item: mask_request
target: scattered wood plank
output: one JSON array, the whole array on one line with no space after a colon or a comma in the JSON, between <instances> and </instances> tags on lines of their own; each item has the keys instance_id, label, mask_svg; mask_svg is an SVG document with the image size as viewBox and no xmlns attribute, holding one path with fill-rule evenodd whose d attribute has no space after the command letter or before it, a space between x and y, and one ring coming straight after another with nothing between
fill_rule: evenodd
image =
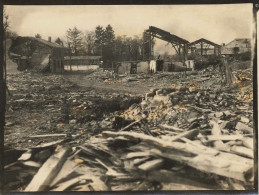
<instances>
[{"instance_id":1,"label":"scattered wood plank","mask_svg":"<svg viewBox=\"0 0 259 195\"><path fill-rule=\"evenodd\" d=\"M141 120L137 120L135 121L121 129L118 131L125 131L129 129L131 127L139 123Z\"/></svg>"},{"instance_id":2,"label":"scattered wood plank","mask_svg":"<svg viewBox=\"0 0 259 195\"><path fill-rule=\"evenodd\" d=\"M144 157L142 158L138 158L133 160L133 163L135 166L148 160L150 157Z\"/></svg>"},{"instance_id":3,"label":"scattered wood plank","mask_svg":"<svg viewBox=\"0 0 259 195\"><path fill-rule=\"evenodd\" d=\"M186 130L173 126L172 126L165 124L160 124L159 126L160 128L174 131L180 132L184 132Z\"/></svg>"},{"instance_id":4,"label":"scattered wood plank","mask_svg":"<svg viewBox=\"0 0 259 195\"><path fill-rule=\"evenodd\" d=\"M69 159L67 159L64 163L61 169L54 179L53 180L50 185L50 187L53 187L54 186L63 180L69 177L76 176L80 175L81 174L77 174L76 175L75 170L78 166L76 163Z\"/></svg>"},{"instance_id":5,"label":"scattered wood plank","mask_svg":"<svg viewBox=\"0 0 259 195\"><path fill-rule=\"evenodd\" d=\"M231 151L235 153L236 154L246 157L252 158L254 157L253 150L246 147L240 146L232 146L231 149Z\"/></svg>"},{"instance_id":6,"label":"scattered wood plank","mask_svg":"<svg viewBox=\"0 0 259 195\"><path fill-rule=\"evenodd\" d=\"M157 159L149 161L148 161L138 166L138 168L144 171L148 171L156 169L162 166L163 162L163 159Z\"/></svg>"},{"instance_id":7,"label":"scattered wood plank","mask_svg":"<svg viewBox=\"0 0 259 195\"><path fill-rule=\"evenodd\" d=\"M195 106L188 106L202 113L210 113L213 111L210 109L206 109Z\"/></svg>"},{"instance_id":8,"label":"scattered wood plank","mask_svg":"<svg viewBox=\"0 0 259 195\"><path fill-rule=\"evenodd\" d=\"M199 188L212 189L218 189L219 186L206 183L203 183L199 181L195 181L194 179L190 178L188 178L188 176L181 174L183 173L178 173L175 171L174 171L162 169L160 170L156 170L152 171L147 174L147 178L149 181L153 181L169 183L176 183L184 185L188 185Z\"/></svg>"},{"instance_id":9,"label":"scattered wood plank","mask_svg":"<svg viewBox=\"0 0 259 195\"><path fill-rule=\"evenodd\" d=\"M7 165L4 166L4 169L8 169L13 166L17 164L17 162L12 162L14 163L11 163Z\"/></svg>"},{"instance_id":10,"label":"scattered wood plank","mask_svg":"<svg viewBox=\"0 0 259 195\"><path fill-rule=\"evenodd\" d=\"M242 135L241 135L208 135L207 137L208 141L215 141L219 140L224 141L241 140L244 138Z\"/></svg>"},{"instance_id":11,"label":"scattered wood plank","mask_svg":"<svg viewBox=\"0 0 259 195\"><path fill-rule=\"evenodd\" d=\"M188 165L192 167L209 173L213 173L219 175L235 179L243 181L248 181L250 178L253 171L253 165L249 165L245 164L232 160L232 161L228 159L224 158L224 153L219 153L221 154L217 156L203 155L205 154L198 155L195 157L186 162Z\"/></svg>"},{"instance_id":12,"label":"scattered wood plank","mask_svg":"<svg viewBox=\"0 0 259 195\"><path fill-rule=\"evenodd\" d=\"M21 163L24 164L22 165L33 167L40 168L41 166L41 164L37 162L33 161L25 161Z\"/></svg>"},{"instance_id":13,"label":"scattered wood plank","mask_svg":"<svg viewBox=\"0 0 259 195\"><path fill-rule=\"evenodd\" d=\"M92 191L108 191L109 189L105 183L99 178L100 177L95 175L96 173L95 174L96 169L95 171L89 168L85 167L77 167L76 172L81 174L88 175L88 176L91 180L92 182L88 184L88 187L91 188ZM118 177L120 177L119 175Z\"/></svg>"},{"instance_id":14,"label":"scattered wood plank","mask_svg":"<svg viewBox=\"0 0 259 195\"><path fill-rule=\"evenodd\" d=\"M43 135L38 135L28 136L31 138L38 138L51 137L60 137L67 136L67 134L45 134Z\"/></svg>"},{"instance_id":15,"label":"scattered wood plank","mask_svg":"<svg viewBox=\"0 0 259 195\"><path fill-rule=\"evenodd\" d=\"M240 122L238 122L236 126L236 129L239 130L243 131L247 133L253 133L253 128L252 128L247 125Z\"/></svg>"},{"instance_id":16,"label":"scattered wood plank","mask_svg":"<svg viewBox=\"0 0 259 195\"><path fill-rule=\"evenodd\" d=\"M88 176L90 175L83 175L81 176L77 176L77 177L72 179L59 184L58 183L58 187L50 191L63 191L76 184L83 180L89 179L88 180L92 178Z\"/></svg>"},{"instance_id":17,"label":"scattered wood plank","mask_svg":"<svg viewBox=\"0 0 259 195\"><path fill-rule=\"evenodd\" d=\"M125 159L135 158L139 157L143 157L150 156L150 152L149 151L145 151L143 152L132 152L128 153L125 157Z\"/></svg>"},{"instance_id":18,"label":"scattered wood plank","mask_svg":"<svg viewBox=\"0 0 259 195\"><path fill-rule=\"evenodd\" d=\"M32 155L32 150L29 149L29 150L22 154L22 156L17 160L20 161L25 161L30 159Z\"/></svg>"},{"instance_id":19,"label":"scattered wood plank","mask_svg":"<svg viewBox=\"0 0 259 195\"><path fill-rule=\"evenodd\" d=\"M111 176L115 176L116 177L117 176L121 176L125 174L119 173L106 165L100 160L98 159L94 159L105 168L107 169L106 175Z\"/></svg>"},{"instance_id":20,"label":"scattered wood plank","mask_svg":"<svg viewBox=\"0 0 259 195\"><path fill-rule=\"evenodd\" d=\"M253 160L239 156L234 154L223 152L218 151L214 149L217 152L211 152L214 150L204 146L197 148L192 146L195 146L192 143L170 142L150 136L144 134L132 132L113 132L105 131L101 133L105 137L113 137L118 135L127 137L129 139L139 139L144 144L148 145L152 154L183 163L202 171L219 175L243 181L249 181L253 176ZM182 152L177 154L177 150ZM193 156L189 154L195 155Z\"/></svg>"},{"instance_id":21,"label":"scattered wood plank","mask_svg":"<svg viewBox=\"0 0 259 195\"><path fill-rule=\"evenodd\" d=\"M253 142L254 143L252 138L245 138L242 140L244 147L245 145L248 149L249 148L253 150L254 148Z\"/></svg>"},{"instance_id":22,"label":"scattered wood plank","mask_svg":"<svg viewBox=\"0 0 259 195\"><path fill-rule=\"evenodd\" d=\"M211 133L213 136L217 136L220 137L222 135L220 126L216 123L218 122L212 121L210 121L210 124L213 125L212 130L211 128ZM214 147L222 151L229 151L230 149L227 145L222 142L222 140L218 139L214 141L213 142Z\"/></svg>"},{"instance_id":23,"label":"scattered wood plank","mask_svg":"<svg viewBox=\"0 0 259 195\"><path fill-rule=\"evenodd\" d=\"M229 185L230 187L231 185L232 190L245 190L245 188L243 182L237 181L233 179L228 179L227 181Z\"/></svg>"},{"instance_id":24,"label":"scattered wood plank","mask_svg":"<svg viewBox=\"0 0 259 195\"><path fill-rule=\"evenodd\" d=\"M43 135L38 135L28 136L31 138L37 138L52 137L61 137L68 136L68 134L45 134ZM78 134L76 135L72 135L72 137L75 137L73 138L78 137L81 135Z\"/></svg>"},{"instance_id":25,"label":"scattered wood plank","mask_svg":"<svg viewBox=\"0 0 259 195\"><path fill-rule=\"evenodd\" d=\"M179 140L179 139L184 137L189 139L193 139L195 137L199 134L199 130L197 129L193 129L195 130L191 130L180 133L178 135L174 136L170 139L168 140L172 141L176 141Z\"/></svg>"},{"instance_id":26,"label":"scattered wood plank","mask_svg":"<svg viewBox=\"0 0 259 195\"><path fill-rule=\"evenodd\" d=\"M58 152L54 153L42 166L26 188L25 191L42 191L47 190L47 189L55 176L57 175L70 151L70 148L61 148Z\"/></svg>"},{"instance_id":27,"label":"scattered wood plank","mask_svg":"<svg viewBox=\"0 0 259 195\"><path fill-rule=\"evenodd\" d=\"M59 140L47 143L44 143L37 146L31 147L31 149L37 149L41 148L50 147L57 145L65 141L65 139L60 139L62 140Z\"/></svg>"},{"instance_id":28,"label":"scattered wood plank","mask_svg":"<svg viewBox=\"0 0 259 195\"><path fill-rule=\"evenodd\" d=\"M105 137L110 137L123 136L129 139L136 141L143 141L146 145L150 146L147 148L154 147L154 146L162 150L169 149L175 150L174 151L174 153L177 149L179 152L183 152L191 154L197 154L201 151L194 150L192 145L192 147L188 147L188 145L184 143L178 142L173 142L162 139L155 137L150 136L142 133L130 132L119 132L103 131L102 134Z\"/></svg>"}]
</instances>

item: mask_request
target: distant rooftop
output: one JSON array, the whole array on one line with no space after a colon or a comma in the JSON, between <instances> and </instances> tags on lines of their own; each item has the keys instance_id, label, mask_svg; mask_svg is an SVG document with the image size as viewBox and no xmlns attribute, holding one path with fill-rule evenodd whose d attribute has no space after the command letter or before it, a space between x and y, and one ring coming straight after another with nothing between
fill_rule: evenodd
<instances>
[{"instance_id":1,"label":"distant rooftop","mask_svg":"<svg viewBox=\"0 0 259 195\"><path fill-rule=\"evenodd\" d=\"M39 38L32 37L28 36L23 37L19 36L20 37L17 37L15 41L18 42L24 42L28 40L35 41L39 42L52 48L62 48L67 49L67 48L63 46L53 42L50 42L46 40Z\"/></svg>"},{"instance_id":2,"label":"distant rooftop","mask_svg":"<svg viewBox=\"0 0 259 195\"><path fill-rule=\"evenodd\" d=\"M74 60L94 60L101 59L101 56L71 56L71 59ZM70 60L70 56L65 56L64 59L66 60Z\"/></svg>"}]
</instances>

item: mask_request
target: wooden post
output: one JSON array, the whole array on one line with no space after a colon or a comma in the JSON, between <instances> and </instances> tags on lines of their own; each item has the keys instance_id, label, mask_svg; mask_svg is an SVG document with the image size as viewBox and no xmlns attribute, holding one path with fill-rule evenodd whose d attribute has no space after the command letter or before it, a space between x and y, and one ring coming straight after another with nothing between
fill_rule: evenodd
<instances>
[{"instance_id":1,"label":"wooden post","mask_svg":"<svg viewBox=\"0 0 259 195\"><path fill-rule=\"evenodd\" d=\"M225 72L225 76L226 84L231 85L233 81L233 75L228 63L226 58L221 59L223 60L223 63Z\"/></svg>"},{"instance_id":2,"label":"wooden post","mask_svg":"<svg viewBox=\"0 0 259 195\"><path fill-rule=\"evenodd\" d=\"M6 71L7 67L6 61L8 60L6 60L7 58L6 52L7 53L6 47L7 49L6 44L6 36L4 32L4 79L6 83L7 75L7 69ZM6 18L6 22L7 24L7 20Z\"/></svg>"},{"instance_id":3,"label":"wooden post","mask_svg":"<svg viewBox=\"0 0 259 195\"><path fill-rule=\"evenodd\" d=\"M151 32L149 32L149 60L152 60L152 43Z\"/></svg>"},{"instance_id":4,"label":"wooden post","mask_svg":"<svg viewBox=\"0 0 259 195\"><path fill-rule=\"evenodd\" d=\"M68 43L69 49L70 63L70 71L72 71L72 67L71 54L71 50L70 43Z\"/></svg>"},{"instance_id":5,"label":"wooden post","mask_svg":"<svg viewBox=\"0 0 259 195\"><path fill-rule=\"evenodd\" d=\"M201 56L203 56L203 42L201 42Z\"/></svg>"},{"instance_id":6,"label":"wooden post","mask_svg":"<svg viewBox=\"0 0 259 195\"><path fill-rule=\"evenodd\" d=\"M4 185L4 144L4 133L5 119L5 115L6 97L6 84L4 78L3 79L4 74L3 67L4 69L3 62L4 62L3 55L1 55L0 60L1 58L0 69L0 189L2 189ZM3 7L2 3L0 6L1 14L3 15ZM4 29L2 24L1 27L1 33L4 34ZM0 36L0 42L3 43L3 37L4 36ZM4 51L6 52L3 47L3 44L1 46L2 51Z\"/></svg>"}]
</instances>

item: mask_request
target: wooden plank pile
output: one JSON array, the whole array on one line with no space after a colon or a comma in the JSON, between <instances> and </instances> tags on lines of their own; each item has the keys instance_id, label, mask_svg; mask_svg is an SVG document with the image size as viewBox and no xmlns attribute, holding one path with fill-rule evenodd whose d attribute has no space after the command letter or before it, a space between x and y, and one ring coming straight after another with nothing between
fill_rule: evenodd
<instances>
[{"instance_id":1,"label":"wooden plank pile","mask_svg":"<svg viewBox=\"0 0 259 195\"><path fill-rule=\"evenodd\" d=\"M59 141L47 144L33 148L23 153L17 162L12 163L6 166L7 174L16 171L17 179L24 180L29 174L29 178L20 191L105 191L109 190L113 191L124 190L189 190L230 189L241 190L253 188L253 176L254 169L253 156L247 152L251 146L251 140L249 137L243 138L239 136L225 136L221 139L216 134L208 136L208 141L212 141L215 147L209 147L197 142L199 138L200 133L198 129L192 130L184 130L173 136L153 136L142 133L121 131L117 132L109 131L104 131L99 135L91 138L83 145L72 148L63 144ZM231 150L227 150L218 143L224 144L223 140L232 140L234 139L242 142L242 146L232 146ZM212 132L216 132L218 127L215 122L211 122L213 124ZM169 126L161 125L161 127L171 128ZM27 171L22 170L25 166ZM179 132L179 128L175 131ZM41 160L37 160L40 156ZM27 172L27 176L23 175Z\"/></svg>"}]
</instances>

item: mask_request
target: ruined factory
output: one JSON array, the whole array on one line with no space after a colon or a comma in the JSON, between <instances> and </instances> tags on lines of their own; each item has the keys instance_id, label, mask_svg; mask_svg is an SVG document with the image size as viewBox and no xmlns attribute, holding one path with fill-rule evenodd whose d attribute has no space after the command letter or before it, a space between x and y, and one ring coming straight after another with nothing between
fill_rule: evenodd
<instances>
[{"instance_id":1,"label":"ruined factory","mask_svg":"<svg viewBox=\"0 0 259 195\"><path fill-rule=\"evenodd\" d=\"M96 17L95 31L80 30L80 19L77 19L79 25L68 29L64 35L42 30L35 35L16 30L17 35L7 28L4 43L5 51L3 73L6 83L6 95L4 137L4 176L3 187L5 191L22 192L57 191L141 191L186 190L254 190L256 178L254 99L253 78L253 64L254 42L251 35L235 37L224 32L228 38L217 36L221 29L205 36L197 29L189 27L181 31L174 26L173 22L168 25L157 25L156 20L152 21L154 25L145 25L137 36L123 35L125 22L118 27L112 22L105 27L98 25Z\"/></svg>"}]
</instances>

